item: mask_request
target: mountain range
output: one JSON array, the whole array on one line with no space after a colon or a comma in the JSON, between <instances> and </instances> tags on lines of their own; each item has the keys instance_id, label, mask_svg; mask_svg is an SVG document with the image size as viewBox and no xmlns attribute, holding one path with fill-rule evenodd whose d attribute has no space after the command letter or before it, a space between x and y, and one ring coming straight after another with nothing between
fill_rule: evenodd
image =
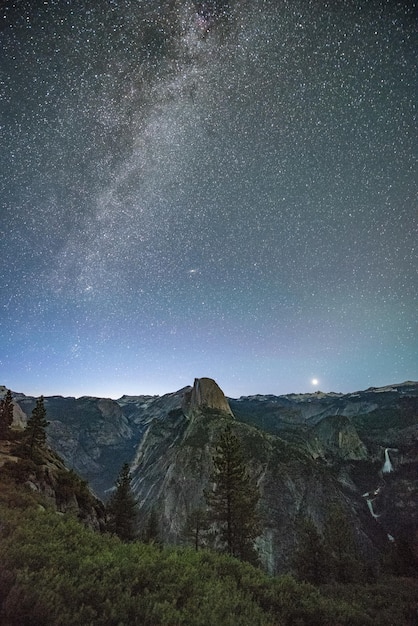
<instances>
[{"instance_id":1,"label":"mountain range","mask_svg":"<svg viewBox=\"0 0 418 626\"><path fill-rule=\"evenodd\" d=\"M211 378L199 378L192 385L163 396L123 396L117 400L89 397L78 398L55 396L45 398L48 422L48 442L66 464L88 482L95 494L105 501L111 491L123 462L131 466L132 487L138 500L140 529L146 525L152 512L157 518L160 533L166 543L184 543L184 528L192 511L204 505L203 491L208 485L212 467L213 445L226 423L231 423L243 446L249 472L259 486L262 532L256 544L261 563L271 574L289 571L297 540L297 520L309 516L321 533L331 504L339 504L354 529L357 546L366 558L377 560L391 542L404 540L418 553L418 383L410 381L348 394L328 393L248 396L229 400ZM23 427L35 404L35 398L13 392L15 427ZM6 389L0 386L0 397Z\"/></svg>"}]
</instances>

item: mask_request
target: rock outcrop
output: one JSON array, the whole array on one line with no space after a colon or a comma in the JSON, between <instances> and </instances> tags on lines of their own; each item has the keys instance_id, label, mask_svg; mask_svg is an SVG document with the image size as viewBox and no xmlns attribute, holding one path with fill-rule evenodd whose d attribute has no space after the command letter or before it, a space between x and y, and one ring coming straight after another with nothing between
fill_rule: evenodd
<instances>
[{"instance_id":1,"label":"rock outcrop","mask_svg":"<svg viewBox=\"0 0 418 626\"><path fill-rule=\"evenodd\" d=\"M190 417L199 412L207 409L231 416L233 417L233 413L223 392L214 380L209 378L196 378L192 389L184 394L182 409L185 414Z\"/></svg>"},{"instance_id":2,"label":"rock outcrop","mask_svg":"<svg viewBox=\"0 0 418 626\"><path fill-rule=\"evenodd\" d=\"M103 498L111 488L123 462L131 463L134 489L140 505L140 523L145 525L151 512L156 512L164 542L175 543L184 542L184 528L192 509L205 506L204 493L211 476L214 441L227 423L231 424L244 445L249 471L259 485L264 524L258 547L263 564L270 572L280 572L288 568L296 540L295 522L301 516L310 516L321 532L328 504L337 502L344 509L354 528L358 543L369 557L384 548L389 536L396 538L412 537L418 530L418 445L418 383L410 382L348 394L309 394L282 396L255 396L228 401L215 381L208 378L195 379L194 385L163 396L124 396L117 401L94 398L45 398L48 422L48 441L69 466L90 482L96 493ZM14 402L26 416L30 414L36 400L14 393ZM382 474L385 449L397 449L391 456L394 471Z\"/></svg>"},{"instance_id":3,"label":"rock outcrop","mask_svg":"<svg viewBox=\"0 0 418 626\"><path fill-rule=\"evenodd\" d=\"M123 408L115 400L89 397L76 398L55 396L45 398L45 406L49 425L47 431L49 445L63 458L67 466L75 471L88 481L99 497L104 497L106 491L114 482L124 462L133 458L141 432L141 426L128 419ZM21 394L14 394L14 414L19 413L22 424L25 424L35 405L35 398L25 396Z\"/></svg>"},{"instance_id":4,"label":"rock outcrop","mask_svg":"<svg viewBox=\"0 0 418 626\"><path fill-rule=\"evenodd\" d=\"M16 441L1 440L0 445L0 480L14 480L18 485L22 484L26 489L42 496L43 503L60 513L68 513L73 515L88 526L97 530L105 528L105 509L103 504L90 490L88 484L75 473L69 470L57 454L49 448L37 450L37 463L19 453L15 452Z\"/></svg>"},{"instance_id":5,"label":"rock outcrop","mask_svg":"<svg viewBox=\"0 0 418 626\"><path fill-rule=\"evenodd\" d=\"M15 399L13 401L13 418L12 429L20 430L24 428L27 422L27 417ZM0 398L2 398L6 395L7 391L6 387L0 384Z\"/></svg>"},{"instance_id":6,"label":"rock outcrop","mask_svg":"<svg viewBox=\"0 0 418 626\"><path fill-rule=\"evenodd\" d=\"M194 510L206 507L204 492L208 486L213 468L214 444L226 425L232 423L234 431L241 441L247 461L248 471L260 488L260 507L263 518L263 529L257 544L261 562L266 570L272 573L280 573L289 569L297 540L297 518L310 516L322 529L330 502L339 503L353 520L359 543L370 553L377 553L373 535L363 531L363 522L368 515L359 495L354 491L350 498L345 494L346 486L331 472L324 474L324 465L317 462L305 450L255 428L231 419L229 414L222 414L200 407L199 414L194 413L192 419L180 414L167 416L167 420L153 421L145 435L133 468L132 486L140 506L140 526L145 528L152 511L158 515L160 536L168 543L183 543L187 521Z\"/></svg>"},{"instance_id":7,"label":"rock outcrop","mask_svg":"<svg viewBox=\"0 0 418 626\"><path fill-rule=\"evenodd\" d=\"M337 457L346 460L366 460L368 455L366 447L360 438L355 428L349 419L343 416L325 417L311 429L308 439L308 448L311 452L314 458L320 457L324 459L331 456Z\"/></svg>"}]
</instances>

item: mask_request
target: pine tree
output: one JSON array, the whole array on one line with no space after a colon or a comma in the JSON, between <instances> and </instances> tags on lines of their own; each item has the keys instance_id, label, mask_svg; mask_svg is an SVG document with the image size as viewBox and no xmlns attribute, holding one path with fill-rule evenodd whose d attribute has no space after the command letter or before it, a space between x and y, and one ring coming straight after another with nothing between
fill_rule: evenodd
<instances>
[{"instance_id":1,"label":"pine tree","mask_svg":"<svg viewBox=\"0 0 418 626\"><path fill-rule=\"evenodd\" d=\"M157 513L153 506L150 513L148 518L147 523L142 536L142 540L146 543L161 544L159 524Z\"/></svg>"},{"instance_id":2,"label":"pine tree","mask_svg":"<svg viewBox=\"0 0 418 626\"><path fill-rule=\"evenodd\" d=\"M116 482L116 488L109 501L106 510L108 518L107 529L118 536L124 541L131 541L136 537L137 503L131 488L131 478L129 466L126 462L122 468Z\"/></svg>"},{"instance_id":3,"label":"pine tree","mask_svg":"<svg viewBox=\"0 0 418 626\"><path fill-rule=\"evenodd\" d=\"M11 426L13 422L13 404L11 391L8 389L4 397L0 402L0 439L7 439L9 435Z\"/></svg>"},{"instance_id":4,"label":"pine tree","mask_svg":"<svg viewBox=\"0 0 418 626\"><path fill-rule=\"evenodd\" d=\"M43 396L37 399L35 408L33 409L31 417L29 419L25 430L24 439L29 452L29 458L34 460L35 453L45 447L46 441L46 429L49 423L46 419L46 410L44 404L44 399Z\"/></svg>"},{"instance_id":5,"label":"pine tree","mask_svg":"<svg viewBox=\"0 0 418 626\"><path fill-rule=\"evenodd\" d=\"M191 540L196 551L201 547L204 535L209 527L209 523L207 511L202 508L197 508L192 510L187 519L184 531L184 536L189 540Z\"/></svg>"},{"instance_id":6,"label":"pine tree","mask_svg":"<svg viewBox=\"0 0 418 626\"><path fill-rule=\"evenodd\" d=\"M294 559L294 565L297 576L300 580L314 584L320 584L326 582L329 572L327 552L323 540L311 518L302 519L298 525L298 544Z\"/></svg>"},{"instance_id":7,"label":"pine tree","mask_svg":"<svg viewBox=\"0 0 418 626\"><path fill-rule=\"evenodd\" d=\"M325 531L324 535L329 561L331 576L334 581L344 583L358 581L363 575L357 550L355 544L353 532L352 528L345 514L341 507L337 505L333 505L330 509L325 525Z\"/></svg>"},{"instance_id":8,"label":"pine tree","mask_svg":"<svg viewBox=\"0 0 418 626\"><path fill-rule=\"evenodd\" d=\"M216 525L220 542L222 549L235 557L255 563L257 559L254 542L260 531L260 522L257 510L259 494L256 484L248 475L241 443L229 424L220 436L215 449L215 454L213 458L214 470L211 479L214 485L213 490L206 490L205 495L209 509L209 515Z\"/></svg>"}]
</instances>

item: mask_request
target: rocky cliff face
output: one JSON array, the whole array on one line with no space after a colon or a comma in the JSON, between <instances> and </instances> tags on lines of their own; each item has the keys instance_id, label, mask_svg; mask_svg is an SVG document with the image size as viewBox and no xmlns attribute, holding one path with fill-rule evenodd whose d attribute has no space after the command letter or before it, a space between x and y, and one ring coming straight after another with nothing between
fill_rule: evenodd
<instances>
[{"instance_id":1,"label":"rocky cliff face","mask_svg":"<svg viewBox=\"0 0 418 626\"><path fill-rule=\"evenodd\" d=\"M307 439L309 452L312 454L313 458L320 458L324 459L332 457L347 460L365 460L368 455L366 447L361 440L355 428L350 420L346 417L338 415L336 416L329 416L324 418L309 430Z\"/></svg>"},{"instance_id":2,"label":"rocky cliff face","mask_svg":"<svg viewBox=\"0 0 418 626\"><path fill-rule=\"evenodd\" d=\"M164 396L125 396L117 401L92 398L47 398L45 402L49 422L49 440L66 462L88 480L99 495L104 495L113 485L119 469L125 461L131 463L134 489L139 501L142 524L146 523L152 509L158 514L161 533L165 541L176 543L184 541L183 531L190 511L204 504L203 492L207 486L212 467L213 443L227 421L231 421L246 450L249 470L259 484L264 524L258 547L265 567L271 572L286 569L295 546L295 521L299 515L312 517L320 531L329 503L338 501L352 522L359 545L367 555L377 554L391 537L413 536L418 527L418 384L412 382L350 394L307 394L296 396L255 396L228 401L214 380L205 378L195 380L194 385ZM15 401L22 413L29 416L35 400L15 393ZM391 472L384 470L387 453L391 462Z\"/></svg>"},{"instance_id":3,"label":"rocky cliff face","mask_svg":"<svg viewBox=\"0 0 418 626\"><path fill-rule=\"evenodd\" d=\"M258 547L263 564L271 573L288 570L296 543L296 519L310 515L321 532L330 503L339 503L352 523L358 546L368 558L376 556L392 537L399 537L418 528L418 499L412 498L418 487L418 480L412 473L418 469L418 455L411 442L411 428L418 428L417 400L418 385L408 384L387 391L371 390L344 398L338 395L298 397L294 404L287 398L260 397L231 402L236 418L232 423L245 448L250 471L259 485L264 524ZM197 380L192 390L186 390L181 410L151 424L142 442L133 470L135 492L139 496L144 525L152 508L157 512L162 536L170 542L182 542L185 524L192 510L205 505L203 493L211 475L213 443L231 416L232 411L226 411L224 401L217 388L207 380L202 388ZM399 451L392 454L394 471L389 476L383 472L386 445L395 440L404 429L406 433L403 462ZM203 401L205 387L216 390L216 403ZM402 478L402 466L408 462L408 479ZM404 400L407 404L407 410L401 407ZM377 515L370 503L380 511ZM268 409L263 412L264 402Z\"/></svg>"},{"instance_id":4,"label":"rocky cliff face","mask_svg":"<svg viewBox=\"0 0 418 626\"><path fill-rule=\"evenodd\" d=\"M203 490L207 485L212 465L212 445L215 434L219 429L218 422L222 423L226 419L233 419L233 415L226 398L216 382L208 378L195 379L193 387L185 388L173 396L170 403L165 402L161 408L163 413L154 418L144 436L132 465L133 487L142 511L142 524L146 525L147 519L152 509L157 510L159 515L162 535L170 542L177 543L182 539L187 518L193 509L202 505Z\"/></svg>"},{"instance_id":5,"label":"rocky cliff face","mask_svg":"<svg viewBox=\"0 0 418 626\"><path fill-rule=\"evenodd\" d=\"M215 381L209 378L196 378L192 389L184 393L182 408L184 414L190 417L200 412L204 409L209 409L232 416L234 415L224 394Z\"/></svg>"},{"instance_id":6,"label":"rocky cliff face","mask_svg":"<svg viewBox=\"0 0 418 626\"><path fill-rule=\"evenodd\" d=\"M15 399L14 398L13 405L13 422L12 427L16 429L21 429L25 427L27 421L27 417ZM5 386L0 385L0 398L2 398L6 395L7 389Z\"/></svg>"},{"instance_id":7,"label":"rocky cliff face","mask_svg":"<svg viewBox=\"0 0 418 626\"><path fill-rule=\"evenodd\" d=\"M299 516L311 516L321 530L331 502L340 504L351 518L357 530L358 542L367 553L378 553L376 538L370 530L366 507L354 486L328 472L323 464L315 461L306 451L248 425L232 420L234 431L241 440L248 460L248 469L260 488L263 531L258 541L258 549L263 566L270 572L282 572L289 568L296 543L296 522ZM142 526L146 526L151 510L155 511L159 520L161 537L171 543L183 543L187 520L194 509L205 507L204 490L208 485L212 469L213 444L232 417L203 407L190 419L183 414L169 416L166 420L152 423L143 440L133 468L133 488L138 498L142 515Z\"/></svg>"},{"instance_id":8,"label":"rocky cliff face","mask_svg":"<svg viewBox=\"0 0 418 626\"><path fill-rule=\"evenodd\" d=\"M125 415L122 406L112 400L87 397L77 399L55 396L45 398L45 406L49 423L48 430L48 441L52 448L62 457L69 468L74 470L87 480L98 495L103 497L105 492L113 483L123 462L131 460L135 452L141 425L129 420ZM25 424L35 405L35 399L21 394L14 394L15 412L19 412L21 425Z\"/></svg>"},{"instance_id":9,"label":"rocky cliff face","mask_svg":"<svg viewBox=\"0 0 418 626\"><path fill-rule=\"evenodd\" d=\"M2 440L0 444L0 482L9 478L18 484L22 484L33 493L42 495L42 501L60 513L70 513L92 528L99 530L104 528L105 522L105 510L103 504L91 491L86 482L69 470L55 452L48 448L38 453L39 459L35 463L26 458L17 457L13 451L14 442Z\"/></svg>"}]
</instances>

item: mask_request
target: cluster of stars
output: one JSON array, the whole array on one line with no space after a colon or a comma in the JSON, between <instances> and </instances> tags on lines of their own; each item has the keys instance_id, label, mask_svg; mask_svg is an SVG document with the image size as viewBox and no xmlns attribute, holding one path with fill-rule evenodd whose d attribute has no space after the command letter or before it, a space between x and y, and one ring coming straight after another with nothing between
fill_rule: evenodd
<instances>
[{"instance_id":1,"label":"cluster of stars","mask_svg":"<svg viewBox=\"0 0 418 626\"><path fill-rule=\"evenodd\" d=\"M413 9L405 3L319 4L313 1L277 2L270 1L209 3L209 8L181 0L172 3L99 0L98 4L45 1L33 7L8 0L3 7L1 29L3 56L0 83L2 107L0 189L0 319L3 348L0 360L0 382L25 393L113 394L170 392L199 376L214 376L229 395L300 392L316 386L343 392L416 376L416 254Z\"/></svg>"}]
</instances>

